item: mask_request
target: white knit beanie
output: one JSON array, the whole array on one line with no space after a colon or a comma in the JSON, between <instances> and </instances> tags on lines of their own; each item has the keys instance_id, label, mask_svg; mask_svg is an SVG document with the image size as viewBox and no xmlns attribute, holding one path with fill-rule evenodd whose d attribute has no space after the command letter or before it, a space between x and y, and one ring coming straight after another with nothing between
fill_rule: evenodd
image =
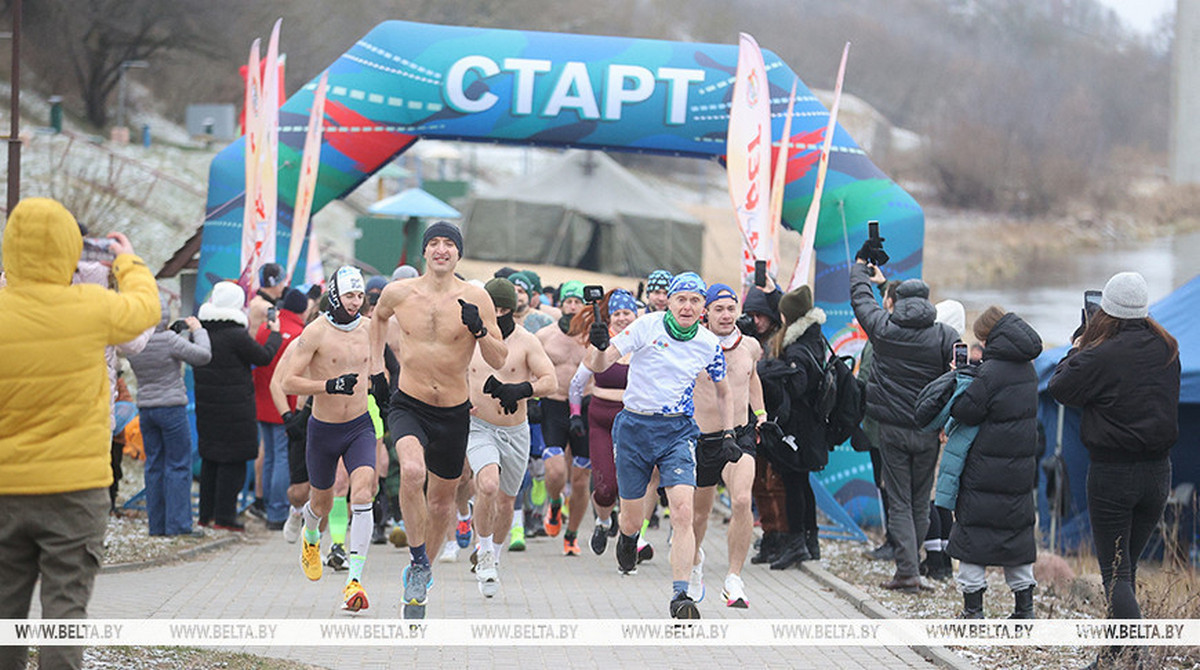
<instances>
[{"instance_id":1,"label":"white knit beanie","mask_svg":"<svg viewBox=\"0 0 1200 670\"><path fill-rule=\"evenodd\" d=\"M1138 272L1123 272L1115 275L1107 282L1102 292L1101 309L1110 316L1123 319L1140 319L1148 316L1148 290L1145 278Z\"/></svg>"},{"instance_id":2,"label":"white knit beanie","mask_svg":"<svg viewBox=\"0 0 1200 670\"><path fill-rule=\"evenodd\" d=\"M936 321L952 327L961 338L965 331L966 325L966 318L965 309L961 302L951 299L940 301L935 305L936 311Z\"/></svg>"}]
</instances>

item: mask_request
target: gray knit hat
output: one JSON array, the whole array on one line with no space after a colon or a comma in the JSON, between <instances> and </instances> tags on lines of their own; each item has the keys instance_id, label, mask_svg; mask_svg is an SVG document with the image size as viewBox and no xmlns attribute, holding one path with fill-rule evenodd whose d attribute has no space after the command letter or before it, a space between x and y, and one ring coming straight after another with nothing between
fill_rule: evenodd
<instances>
[{"instance_id":1,"label":"gray knit hat","mask_svg":"<svg viewBox=\"0 0 1200 670\"><path fill-rule=\"evenodd\" d=\"M1102 292L1101 309L1110 316L1123 319L1140 319L1148 316L1148 290L1145 278L1138 272L1123 272L1115 275L1107 282Z\"/></svg>"}]
</instances>

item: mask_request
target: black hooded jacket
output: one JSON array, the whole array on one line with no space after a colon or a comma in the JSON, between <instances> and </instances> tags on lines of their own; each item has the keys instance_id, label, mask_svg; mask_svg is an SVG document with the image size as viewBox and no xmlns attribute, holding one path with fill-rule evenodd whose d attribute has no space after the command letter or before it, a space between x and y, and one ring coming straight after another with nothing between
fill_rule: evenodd
<instances>
[{"instance_id":1,"label":"black hooded jacket","mask_svg":"<svg viewBox=\"0 0 1200 670\"><path fill-rule=\"evenodd\" d=\"M856 318L868 336L873 348L872 370L867 385L867 415L879 422L910 429L920 428L914 420L916 397L926 385L948 370L954 343L959 340L958 334L949 326L936 322L936 309L928 298L928 287L920 280L906 280L898 286L896 303L890 315L877 301L864 264L854 263L850 270L851 302Z\"/></svg>"},{"instance_id":2,"label":"black hooded jacket","mask_svg":"<svg viewBox=\"0 0 1200 670\"><path fill-rule=\"evenodd\" d=\"M1020 566L1033 563L1036 559L1034 491L1036 487L1039 444L1037 428L1037 375L1032 362L1042 351L1042 342L1037 333L1017 315L1010 313L1002 317L989 334L981 363L976 369L974 382L954 401L950 415L962 424L980 427L967 455L961 476L955 512L955 524L950 536L949 554L959 560L980 565Z\"/></svg>"}]
</instances>

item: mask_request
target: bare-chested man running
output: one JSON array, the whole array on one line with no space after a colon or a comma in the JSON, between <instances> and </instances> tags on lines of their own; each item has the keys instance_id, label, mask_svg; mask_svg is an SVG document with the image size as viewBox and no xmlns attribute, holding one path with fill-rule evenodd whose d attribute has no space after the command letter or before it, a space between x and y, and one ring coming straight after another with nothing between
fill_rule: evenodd
<instances>
[{"instance_id":1,"label":"bare-chested man running","mask_svg":"<svg viewBox=\"0 0 1200 670\"><path fill-rule=\"evenodd\" d=\"M749 407L755 420L735 427L736 449L730 449L723 439L721 416L715 387L705 373L698 376L694 394L695 411L694 418L701 433L696 444L696 483L693 526L696 538L696 552L688 588L689 597L698 602L704 597L703 568L704 555L701 545L705 536L718 482L723 480L730 497L732 515L727 532L729 567L722 594L728 607L747 608L748 603L740 573L748 552L753 532L751 493L755 472L756 426L766 419L763 394L756 366L762 352L761 345L753 338L743 337L735 323L741 311L738 296L730 286L715 283L707 289L706 300L707 327L719 338L726 361L726 380L729 386L727 415L739 424L747 420Z\"/></svg>"},{"instance_id":2,"label":"bare-chested man running","mask_svg":"<svg viewBox=\"0 0 1200 670\"><path fill-rule=\"evenodd\" d=\"M470 420L470 405L466 371L477 346L485 362L501 369L508 354L496 320L494 307L487 292L455 277L453 272L462 255L462 233L454 224L438 221L427 228L422 239L426 273L418 278L393 282L385 286L375 310L371 328L373 369L381 369L388 320L394 316L400 337L393 347L401 359L398 388L391 398L387 424L394 439L401 471L400 504L405 521L412 562L404 571L404 617L423 619L432 572L426 547L439 547L453 519L455 489L464 466Z\"/></svg>"},{"instance_id":3,"label":"bare-chested man running","mask_svg":"<svg viewBox=\"0 0 1200 670\"><path fill-rule=\"evenodd\" d=\"M552 537L557 536L563 527L563 492L570 472L571 485L570 516L566 519L567 531L564 538L563 553L568 556L580 554L577 537L590 495L590 460L586 433L571 429L568 393L571 380L584 357L587 341L587 332L570 335L571 319L583 306L583 284L577 281L563 283L562 296L563 315L557 327L551 326L539 330L536 335L554 366L558 389L541 398L542 420L542 434L546 445L542 456L545 466L545 479L549 505L545 516L544 529ZM569 463L565 451L569 448L571 457Z\"/></svg>"},{"instance_id":4,"label":"bare-chested man running","mask_svg":"<svg viewBox=\"0 0 1200 670\"><path fill-rule=\"evenodd\" d=\"M499 315L497 319L499 329L508 348L507 360L498 370L487 363L478 350L473 357L469 369L469 384L472 409L467 456L474 476L475 488L474 526L479 542L475 572L481 593L486 597L493 597L499 588L498 554L511 525L513 504L522 484L530 452L530 433L527 421L527 398L554 393L557 384L553 365L536 337L515 323L513 312L518 302L513 284L506 279L494 278L485 286Z\"/></svg>"},{"instance_id":5,"label":"bare-chested man running","mask_svg":"<svg viewBox=\"0 0 1200 670\"><path fill-rule=\"evenodd\" d=\"M376 444L374 428L367 408L367 378L372 368L369 319L359 313L364 301L364 283L360 270L343 265L329 281L329 310L309 324L280 360L275 375L286 395L313 396L312 415L308 423L306 456L310 485L309 501L303 507L304 527L301 548L301 564L306 576L315 581L321 577L322 565L319 549L321 521L329 514L333 501L333 488L339 460L343 461L350 476L352 521L348 578L343 594L343 609L354 612L368 608L368 598L360 583L372 529L372 505L376 483Z\"/></svg>"}]
</instances>

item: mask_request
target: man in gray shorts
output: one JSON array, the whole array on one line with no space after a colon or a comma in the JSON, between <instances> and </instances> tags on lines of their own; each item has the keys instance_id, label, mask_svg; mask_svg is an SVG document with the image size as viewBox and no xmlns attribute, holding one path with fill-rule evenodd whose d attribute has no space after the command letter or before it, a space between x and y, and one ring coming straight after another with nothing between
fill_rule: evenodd
<instances>
[{"instance_id":1,"label":"man in gray shorts","mask_svg":"<svg viewBox=\"0 0 1200 670\"><path fill-rule=\"evenodd\" d=\"M481 594L490 598L499 590L498 553L508 534L512 516L510 512L523 480L530 452L530 437L526 408L528 397L554 394L557 385L554 366L536 337L525 329L516 327L513 312L518 302L513 284L506 279L494 278L484 285L496 309L498 326L508 351L504 364L497 369L488 364L479 350L474 353L468 369L471 409L467 456L475 481L475 497L474 526L479 542L475 572Z\"/></svg>"}]
</instances>

